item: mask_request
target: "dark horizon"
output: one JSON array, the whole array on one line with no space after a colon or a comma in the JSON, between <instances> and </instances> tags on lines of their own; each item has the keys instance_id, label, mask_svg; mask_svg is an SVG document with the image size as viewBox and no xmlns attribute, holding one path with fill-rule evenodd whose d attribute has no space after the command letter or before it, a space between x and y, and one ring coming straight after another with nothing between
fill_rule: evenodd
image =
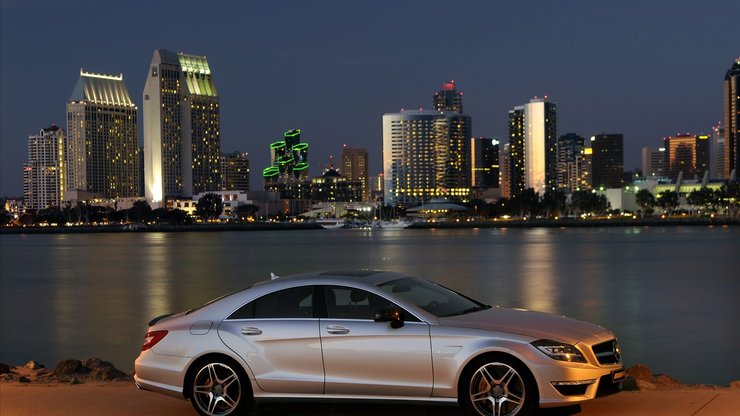
<instances>
[{"instance_id":1,"label":"dark horizon","mask_svg":"<svg viewBox=\"0 0 740 416\"><path fill-rule=\"evenodd\" d=\"M343 145L368 148L371 176L381 171L381 115L405 108L432 108L432 97L445 81L455 80L463 94L465 114L472 116L473 135L507 139L507 111L537 96L547 96L558 105L558 137L571 131L585 137L603 133L621 133L625 141L625 171L640 166L640 147L659 145L662 137L679 133L706 134L723 118L722 95L724 74L740 54L734 19L740 12L740 2L727 0L658 2L654 1L596 2L581 0L560 4L549 2L498 5L475 1L452 5L441 1L350 3L338 1L219 5L205 10L202 4L183 0L175 6L135 1L121 3L77 0L67 2L0 0L0 196L21 196L27 137L53 124L66 129L65 105L81 70L122 75L142 119L142 91L152 53L158 48L207 56L221 97L222 152L249 152L252 189L261 189L261 172L269 160L268 145L288 129L302 128L304 140L310 143L310 176L319 175L319 165L333 155L336 164Z\"/></svg>"}]
</instances>

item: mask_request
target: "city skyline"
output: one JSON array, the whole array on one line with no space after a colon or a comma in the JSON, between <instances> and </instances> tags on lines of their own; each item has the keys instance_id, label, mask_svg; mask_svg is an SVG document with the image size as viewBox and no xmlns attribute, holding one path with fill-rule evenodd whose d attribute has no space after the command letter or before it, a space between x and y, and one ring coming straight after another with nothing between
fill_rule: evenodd
<instances>
[{"instance_id":1,"label":"city skyline","mask_svg":"<svg viewBox=\"0 0 740 416\"><path fill-rule=\"evenodd\" d=\"M137 21L135 33L122 37L107 29L107 4L78 2L72 7L56 3L3 1L1 17L0 196L21 196L27 137L52 123L64 127L64 105L81 67L97 73L123 73L133 101L139 109L152 50L163 48L206 56L217 72L222 114L221 150L249 152L253 167L269 163L261 150L276 139L276 133L299 125L311 139L315 161L339 155L342 145L368 148L371 176L381 171L382 138L381 115L407 108L431 109L428 96L444 81L454 79L465 94L465 113L476 120L472 136L507 137L507 110L534 97L547 95L558 104L558 136L571 131L586 137L604 132L624 134L625 171L640 166L640 149L678 131L707 135L723 117L722 94L724 74L740 54L731 32L733 10L740 12L737 2L672 3L669 9L659 2L625 2L619 6L578 2L562 5L542 3L542 15L530 16L525 31L522 20L512 18L527 8L519 5L455 5L455 15L461 22L459 30L439 40L429 20L438 13L450 13L447 3L431 2L423 9L410 4L395 5L392 17L380 3L351 5L325 1L312 6L300 4L213 7L214 24L203 23L208 36L177 30L188 9L172 10L173 20L141 16L142 3L127 4L115 19ZM36 21L66 16L73 23L83 18L91 27L65 26L65 36L52 35L52 28L33 24L34 31L21 30ZM682 31L671 23L689 19L703 31ZM432 46L421 43L409 53L412 37L436 39ZM27 56L42 56L55 65L29 65ZM261 189L261 177L253 173L253 189ZM139 143L143 144L142 118L139 114ZM151 4L152 12L164 12L165 6ZM101 31L93 40L87 34L95 30ZM319 174L315 163L310 176Z\"/></svg>"}]
</instances>

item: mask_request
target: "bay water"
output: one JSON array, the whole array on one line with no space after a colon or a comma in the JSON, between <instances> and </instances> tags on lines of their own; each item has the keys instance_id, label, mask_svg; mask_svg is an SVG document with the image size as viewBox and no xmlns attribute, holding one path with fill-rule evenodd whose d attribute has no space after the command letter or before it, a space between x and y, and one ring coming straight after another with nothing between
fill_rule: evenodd
<instances>
[{"instance_id":1,"label":"bay water","mask_svg":"<svg viewBox=\"0 0 740 416\"><path fill-rule=\"evenodd\" d=\"M726 384L740 376L740 227L615 227L611 228L561 228L417 230L314 230L278 231L4 235L0 236L0 363L21 364L33 358L51 367L60 359L98 356L130 372L150 319L161 314L185 310L227 293L269 278L270 274L285 275L310 271L368 269L399 271L431 279L488 304L543 311L597 323L618 334L626 366L643 362L656 372L669 374L686 383Z\"/></svg>"}]
</instances>

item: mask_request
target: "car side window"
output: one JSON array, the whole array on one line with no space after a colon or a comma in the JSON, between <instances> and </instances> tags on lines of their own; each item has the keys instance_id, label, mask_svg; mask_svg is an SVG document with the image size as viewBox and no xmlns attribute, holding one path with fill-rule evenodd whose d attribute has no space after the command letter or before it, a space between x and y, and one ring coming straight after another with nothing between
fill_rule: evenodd
<instances>
[{"instance_id":1,"label":"car side window","mask_svg":"<svg viewBox=\"0 0 740 416\"><path fill-rule=\"evenodd\" d=\"M243 306L233 313L226 319L259 319L282 318L310 318L314 317L314 286L304 286L281 290L265 295Z\"/></svg>"},{"instance_id":2,"label":"car side window","mask_svg":"<svg viewBox=\"0 0 740 416\"><path fill-rule=\"evenodd\" d=\"M354 288L337 286L326 286L324 293L328 318L339 319L354 319L373 320L377 310L393 307L402 309L387 299L364 290ZM414 316L404 311L405 319L409 321L419 321Z\"/></svg>"}]
</instances>

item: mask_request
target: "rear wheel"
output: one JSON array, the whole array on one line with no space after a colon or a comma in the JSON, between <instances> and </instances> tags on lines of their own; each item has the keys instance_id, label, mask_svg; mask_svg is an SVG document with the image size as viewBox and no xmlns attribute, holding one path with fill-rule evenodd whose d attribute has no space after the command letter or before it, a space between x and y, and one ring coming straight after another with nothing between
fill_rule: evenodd
<instances>
[{"instance_id":1,"label":"rear wheel","mask_svg":"<svg viewBox=\"0 0 740 416\"><path fill-rule=\"evenodd\" d=\"M462 377L459 394L462 404L476 415L483 416L524 416L530 414L536 406L537 398L536 384L528 369L516 360L507 355L490 355L477 359L469 365Z\"/></svg>"},{"instance_id":2,"label":"rear wheel","mask_svg":"<svg viewBox=\"0 0 740 416\"><path fill-rule=\"evenodd\" d=\"M250 399L248 381L236 364L225 360L214 359L200 363L195 368L189 392L192 405L201 416L222 416L244 414L249 405Z\"/></svg>"}]
</instances>

